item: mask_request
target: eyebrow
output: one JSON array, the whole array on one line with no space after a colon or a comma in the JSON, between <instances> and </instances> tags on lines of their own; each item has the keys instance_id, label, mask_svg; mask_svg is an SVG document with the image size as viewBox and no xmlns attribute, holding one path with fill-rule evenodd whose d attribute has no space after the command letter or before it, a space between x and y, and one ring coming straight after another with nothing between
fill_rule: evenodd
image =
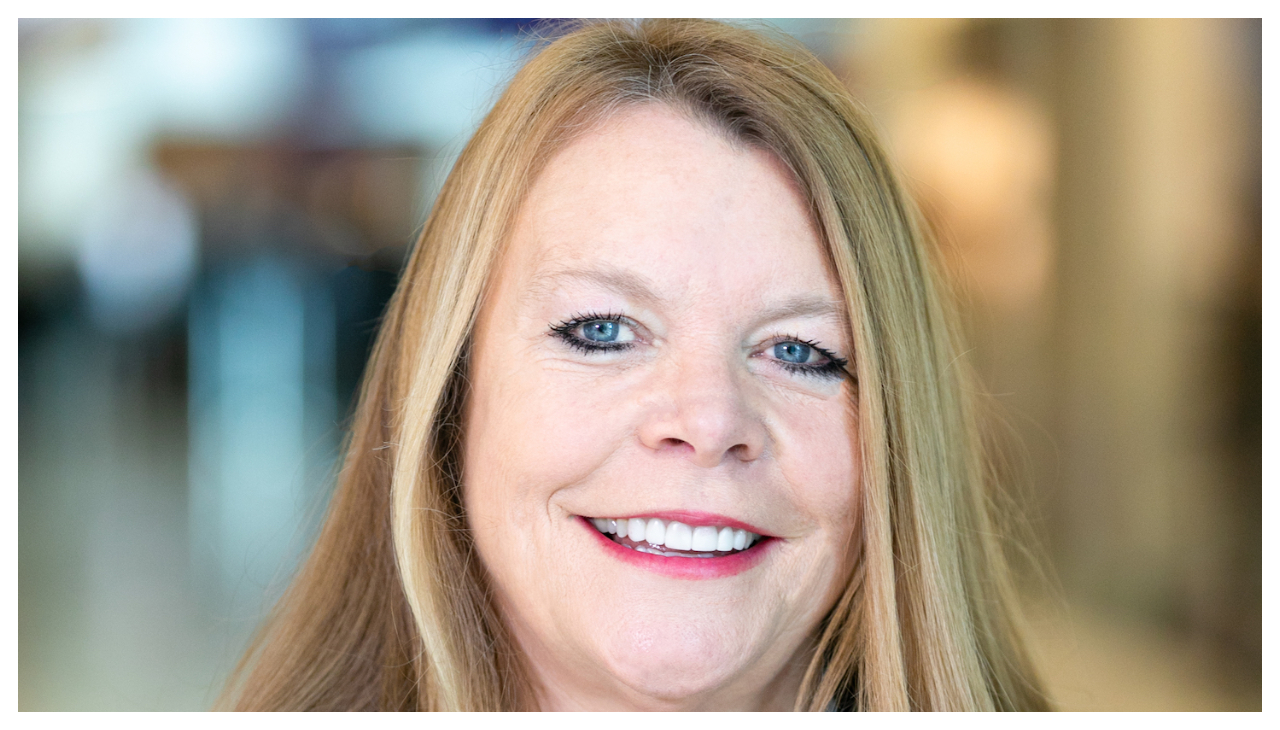
<instances>
[{"instance_id":1,"label":"eyebrow","mask_svg":"<svg viewBox=\"0 0 1280 730\"><path fill-rule=\"evenodd\" d=\"M587 268L559 268L539 274L533 278L526 293L535 296L551 291L563 280L580 280L610 289L634 301L656 307L664 302L650 279L625 269L604 265ZM771 322L790 318L809 317L835 319L843 325L846 321L843 304L821 295L800 295L782 301L767 308L756 317L753 327L758 327Z\"/></svg>"},{"instance_id":2,"label":"eyebrow","mask_svg":"<svg viewBox=\"0 0 1280 730\"><path fill-rule=\"evenodd\" d=\"M835 319L843 323L845 319L843 308L840 304L826 297L820 296L806 296L802 295L788 299L763 311L757 319L758 325L773 321L799 317L823 317Z\"/></svg>"},{"instance_id":3,"label":"eyebrow","mask_svg":"<svg viewBox=\"0 0 1280 730\"><path fill-rule=\"evenodd\" d=\"M630 271L606 265L589 268L560 268L537 275L530 283L528 293L536 295L551 291L563 280L579 280L598 285L622 294L631 300L653 305L660 304L664 300L655 292L656 288L649 279Z\"/></svg>"}]
</instances>

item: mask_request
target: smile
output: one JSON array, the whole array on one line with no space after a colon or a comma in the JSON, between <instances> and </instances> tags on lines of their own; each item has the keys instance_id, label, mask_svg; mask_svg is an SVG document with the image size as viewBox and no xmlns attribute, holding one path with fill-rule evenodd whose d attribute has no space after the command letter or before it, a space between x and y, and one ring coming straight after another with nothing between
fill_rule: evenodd
<instances>
[{"instance_id":1,"label":"smile","mask_svg":"<svg viewBox=\"0 0 1280 730\"><path fill-rule=\"evenodd\" d=\"M635 551L666 557L695 558L715 558L729 556L746 550L761 539L760 535L743 529L726 526L691 526L679 520L632 518L593 518L588 520L597 530L617 544Z\"/></svg>"}]
</instances>

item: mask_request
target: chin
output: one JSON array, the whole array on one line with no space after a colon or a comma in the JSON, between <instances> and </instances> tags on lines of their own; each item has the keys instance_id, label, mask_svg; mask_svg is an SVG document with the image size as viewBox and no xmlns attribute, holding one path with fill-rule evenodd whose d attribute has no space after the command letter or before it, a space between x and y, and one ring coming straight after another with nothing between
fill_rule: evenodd
<instances>
[{"instance_id":1,"label":"chin","mask_svg":"<svg viewBox=\"0 0 1280 730\"><path fill-rule=\"evenodd\" d=\"M701 627L670 619L642 622L637 625L619 627L605 648L605 664L616 679L638 695L665 703L685 703L714 697L718 691L731 685L748 668L747 653L744 648L731 642L734 635L741 637L741 632L729 631L729 626Z\"/></svg>"}]
</instances>

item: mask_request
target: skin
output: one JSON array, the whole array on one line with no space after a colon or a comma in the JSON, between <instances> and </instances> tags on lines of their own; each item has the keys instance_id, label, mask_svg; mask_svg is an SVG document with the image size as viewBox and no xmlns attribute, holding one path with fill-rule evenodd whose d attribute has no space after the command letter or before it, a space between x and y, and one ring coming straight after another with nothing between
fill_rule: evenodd
<instances>
[{"instance_id":1,"label":"skin","mask_svg":"<svg viewBox=\"0 0 1280 730\"><path fill-rule=\"evenodd\" d=\"M841 296L801 193L774 155L744 146L659 104L622 112L569 144L550 160L525 199L476 324L465 418L464 500L478 552L492 578L500 608L529 664L541 709L791 709L811 653L815 629L846 583L858 519L858 438L849 377L790 372L776 356L778 342L809 341L852 363L851 341ZM669 510L695 510L740 520L775 538L758 563L736 575L697 580L663 575L619 560L579 518L641 515ZM552 334L552 328L576 317L606 315L625 317L620 337L633 339L627 350L585 354Z\"/></svg>"}]
</instances>

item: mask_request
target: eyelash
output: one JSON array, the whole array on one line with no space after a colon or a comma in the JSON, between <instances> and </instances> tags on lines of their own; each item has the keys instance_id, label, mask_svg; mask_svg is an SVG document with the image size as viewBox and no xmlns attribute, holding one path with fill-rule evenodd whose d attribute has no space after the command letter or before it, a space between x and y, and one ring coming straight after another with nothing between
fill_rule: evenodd
<instances>
[{"instance_id":1,"label":"eyelash","mask_svg":"<svg viewBox=\"0 0 1280 730\"><path fill-rule=\"evenodd\" d=\"M604 321L635 326L629 319L619 314L608 313L606 314L581 314L552 326L549 334L561 340L567 344L584 353L591 354L608 351L618 351L631 349L633 342L609 343L599 343L586 340L573 333L581 325L595 321Z\"/></svg>"},{"instance_id":2,"label":"eyelash","mask_svg":"<svg viewBox=\"0 0 1280 730\"><path fill-rule=\"evenodd\" d=\"M833 353L814 341L791 335L773 338L767 346L766 350L779 344L791 342L806 345L828 361L821 365L802 365L779 360L778 364L790 373L827 378L838 378L845 377L848 373L847 368L848 360L837 356Z\"/></svg>"},{"instance_id":3,"label":"eyelash","mask_svg":"<svg viewBox=\"0 0 1280 730\"><path fill-rule=\"evenodd\" d=\"M597 343L580 338L574 331L583 324L596 321L604 321L637 326L627 318L617 313L593 314L589 313L578 315L551 326L548 334L581 352L591 354L609 351L621 351L630 349L634 342L614 343ZM815 366L777 361L782 368L792 374L830 379L847 377L848 360L837 356L814 341L791 335L774 337L766 346L765 350L780 344L790 342L806 345L828 361L824 364Z\"/></svg>"}]
</instances>

